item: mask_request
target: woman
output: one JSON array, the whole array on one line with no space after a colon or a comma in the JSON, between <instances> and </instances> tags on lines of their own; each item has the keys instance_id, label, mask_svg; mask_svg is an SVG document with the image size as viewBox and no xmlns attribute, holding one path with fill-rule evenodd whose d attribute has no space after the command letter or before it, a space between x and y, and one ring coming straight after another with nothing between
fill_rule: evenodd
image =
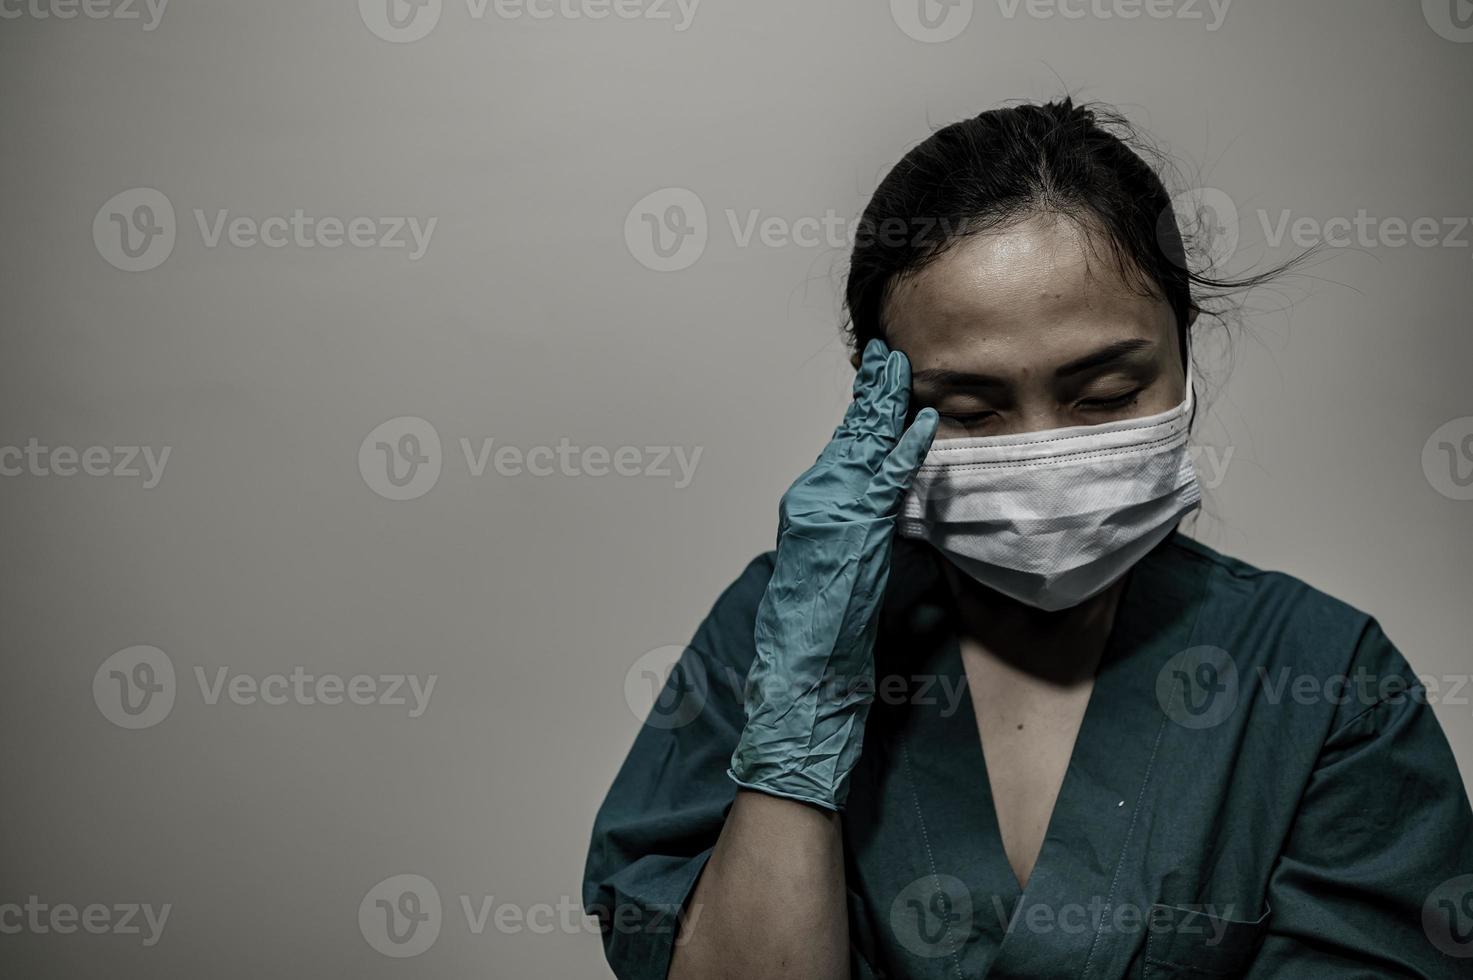
<instances>
[{"instance_id":1,"label":"woman","mask_svg":"<svg viewBox=\"0 0 1473 980\"><path fill-rule=\"evenodd\" d=\"M1185 441L1193 410L1190 339L1205 297L1261 279L1224 282L1191 272L1163 182L1107 120L1068 101L990 111L936 132L890 171L866 210L846 289L858 370L854 400L828 447L782 498L777 550L756 558L718 600L667 683L678 715L651 715L599 812L588 859L584 904L604 922L606 953L620 978L1165 977L1341 978L1473 976L1473 817L1454 759L1413 672L1373 619L1283 574L1261 571L1181 536L1176 526L1200 501ZM723 677L747 678L740 697L729 696Z\"/></svg>"}]
</instances>

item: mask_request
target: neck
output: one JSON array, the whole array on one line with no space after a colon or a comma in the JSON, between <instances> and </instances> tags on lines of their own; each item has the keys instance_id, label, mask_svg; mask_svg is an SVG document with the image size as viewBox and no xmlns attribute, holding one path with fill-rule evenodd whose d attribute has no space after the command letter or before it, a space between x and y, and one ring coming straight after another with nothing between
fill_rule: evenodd
<instances>
[{"instance_id":1,"label":"neck","mask_svg":"<svg viewBox=\"0 0 1473 980\"><path fill-rule=\"evenodd\" d=\"M944 562L944 571L957 612L958 628L964 638L1018 669L1060 684L1071 684L1093 676L1113 623L1125 582L1124 577L1098 595L1072 608L1050 612L1021 603L975 581L948 562Z\"/></svg>"}]
</instances>

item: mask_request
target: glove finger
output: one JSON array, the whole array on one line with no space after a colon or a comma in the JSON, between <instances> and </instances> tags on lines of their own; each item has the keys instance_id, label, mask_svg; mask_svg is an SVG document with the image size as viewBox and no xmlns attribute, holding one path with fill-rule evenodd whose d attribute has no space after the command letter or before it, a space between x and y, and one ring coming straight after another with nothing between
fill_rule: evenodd
<instances>
[{"instance_id":1,"label":"glove finger","mask_svg":"<svg viewBox=\"0 0 1473 980\"><path fill-rule=\"evenodd\" d=\"M854 422L865 414L864 399L866 395L873 387L886 365L890 351L887 345L877 337L868 342L863 352L860 365L852 386L852 398L843 420L835 435L851 433Z\"/></svg>"},{"instance_id":2,"label":"glove finger","mask_svg":"<svg viewBox=\"0 0 1473 980\"><path fill-rule=\"evenodd\" d=\"M894 512L903 493L908 489L929 451L939 424L939 415L934 409L927 407L920 410L914 422L887 456L871 484L867 499L874 503L878 513L889 514Z\"/></svg>"},{"instance_id":3,"label":"glove finger","mask_svg":"<svg viewBox=\"0 0 1473 980\"><path fill-rule=\"evenodd\" d=\"M878 406L880 428L893 444L901 437L906 427L905 422L912 384L911 366L907 357L903 352L893 351L887 366L889 385Z\"/></svg>"},{"instance_id":4,"label":"glove finger","mask_svg":"<svg viewBox=\"0 0 1473 980\"><path fill-rule=\"evenodd\" d=\"M870 383L887 361L891 352L887 344L881 338L872 338L867 344L862 355L860 368L853 386L853 394L857 397Z\"/></svg>"},{"instance_id":5,"label":"glove finger","mask_svg":"<svg viewBox=\"0 0 1473 980\"><path fill-rule=\"evenodd\" d=\"M861 461L871 475L878 472L885 458L894 447L904 431L911 377L908 359L900 351L893 351L890 356L867 404L865 416L856 424L850 455Z\"/></svg>"},{"instance_id":6,"label":"glove finger","mask_svg":"<svg viewBox=\"0 0 1473 980\"><path fill-rule=\"evenodd\" d=\"M886 371L890 353L888 346L880 339L874 338L866 345L853 386L853 395L840 424L834 431L829 443L817 459L821 462L846 457L848 453L848 442L864 427L871 412L871 403Z\"/></svg>"}]
</instances>

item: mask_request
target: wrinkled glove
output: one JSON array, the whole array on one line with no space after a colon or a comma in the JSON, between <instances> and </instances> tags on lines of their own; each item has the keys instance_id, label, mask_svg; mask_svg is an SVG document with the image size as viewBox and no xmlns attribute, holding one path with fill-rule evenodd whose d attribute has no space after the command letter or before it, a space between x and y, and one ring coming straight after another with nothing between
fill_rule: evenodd
<instances>
[{"instance_id":1,"label":"wrinkled glove","mask_svg":"<svg viewBox=\"0 0 1473 980\"><path fill-rule=\"evenodd\" d=\"M755 634L756 655L747 678L746 721L727 774L742 787L839 811L847 794L849 774L860 754L864 726L874 695L874 646L877 618L888 580L892 542L901 497L930 448L939 418L933 409L923 409L907 431L905 424L911 381L908 359L874 339L866 346L847 415L814 465L798 478L781 499L778 544L774 570L757 612Z\"/></svg>"}]
</instances>

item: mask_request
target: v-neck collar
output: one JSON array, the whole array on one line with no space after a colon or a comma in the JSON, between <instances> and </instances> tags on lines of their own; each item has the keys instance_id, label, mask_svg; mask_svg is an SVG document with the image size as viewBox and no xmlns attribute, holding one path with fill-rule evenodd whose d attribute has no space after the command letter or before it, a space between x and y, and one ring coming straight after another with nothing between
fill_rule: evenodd
<instances>
[{"instance_id":1,"label":"v-neck collar","mask_svg":"<svg viewBox=\"0 0 1473 980\"><path fill-rule=\"evenodd\" d=\"M912 798L919 837L914 869L933 877L949 911L967 900L971 921L934 954L939 976L1035 977L1039 975L1089 977L1105 957L1101 944L1110 910L1121 898L1119 866L1135 830L1167 720L1155 701L1155 677L1169 656L1189 647L1206 580L1203 564L1180 560L1174 533L1133 567L1123 589L1059 793L1027 887L1020 890L1003 846L978 728L955 628L947 616L924 667L910 666L931 674L941 692L955 692L936 704L912 704L891 736L890 764L899 766ZM936 617L949 602L938 567L928 576L913 555L889 616L892 630L899 615Z\"/></svg>"}]
</instances>

